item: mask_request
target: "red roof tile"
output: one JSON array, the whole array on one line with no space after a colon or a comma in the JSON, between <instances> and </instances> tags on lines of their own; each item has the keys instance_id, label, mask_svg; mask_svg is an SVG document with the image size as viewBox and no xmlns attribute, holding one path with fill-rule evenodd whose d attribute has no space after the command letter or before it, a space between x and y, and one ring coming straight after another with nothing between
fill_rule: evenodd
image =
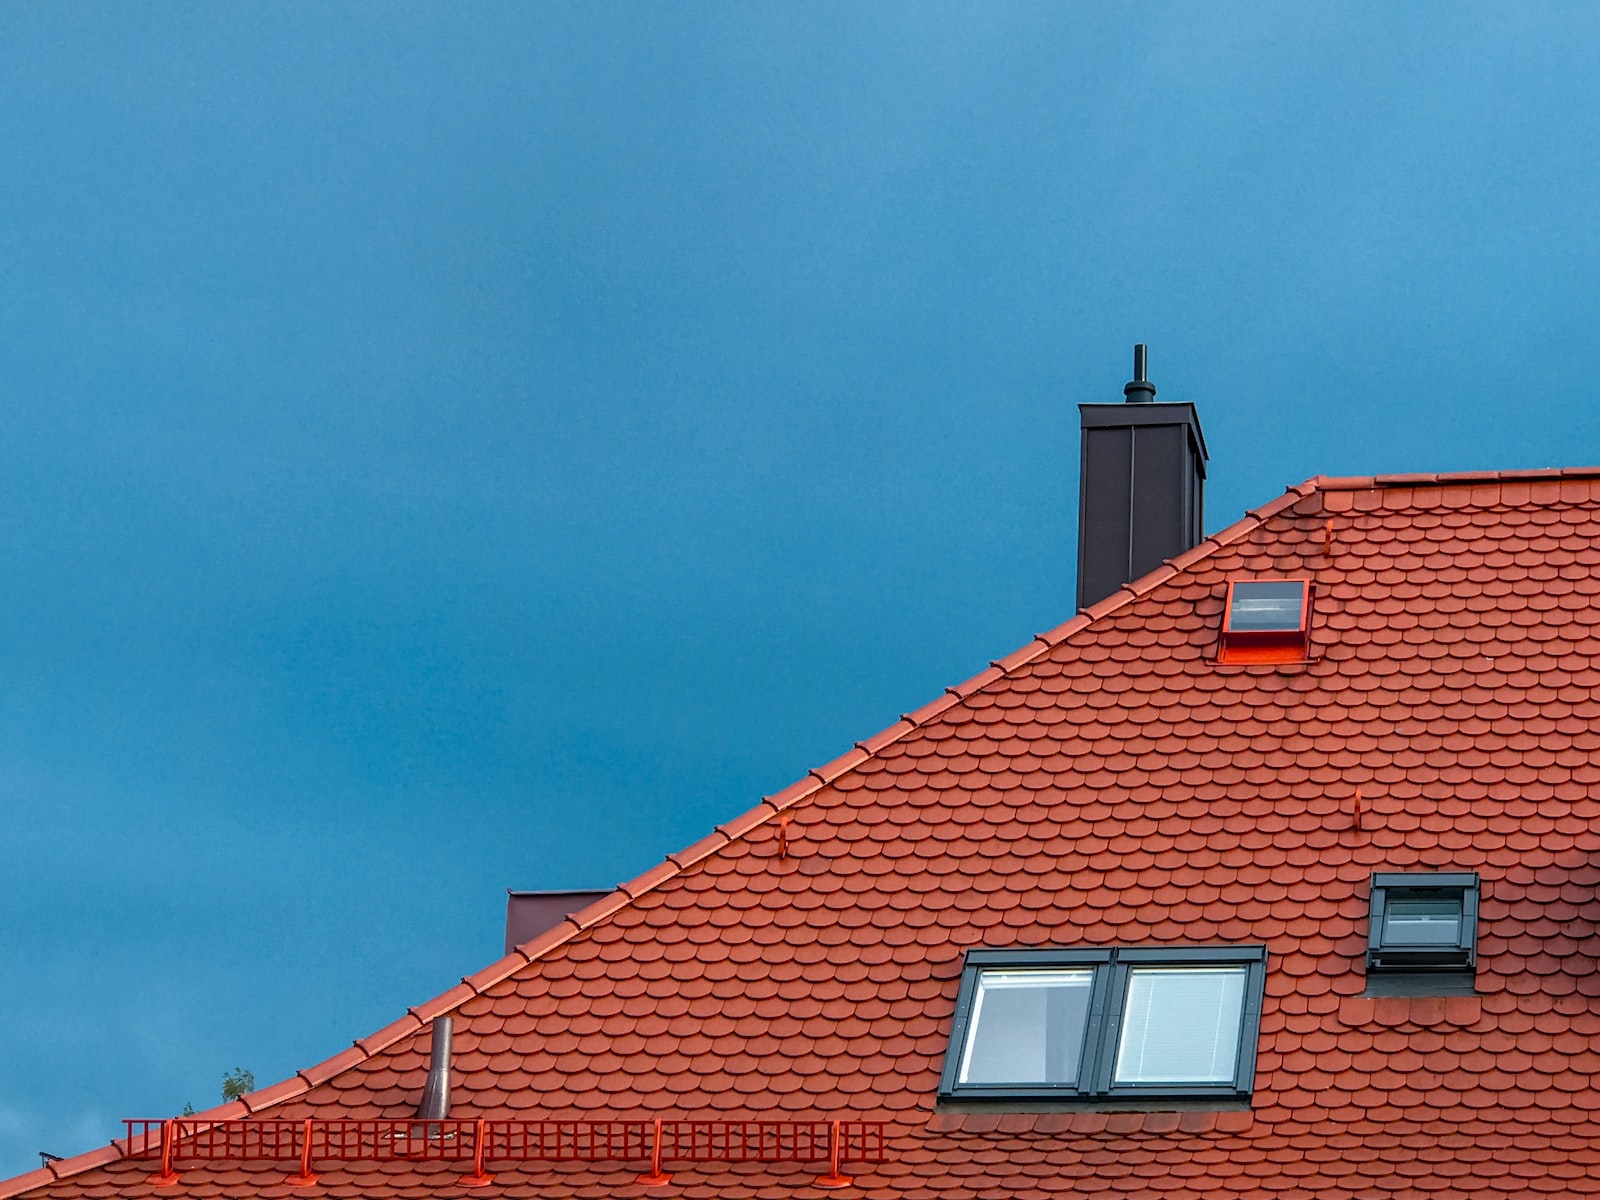
<instances>
[{"instance_id":1,"label":"red roof tile","mask_svg":"<svg viewBox=\"0 0 1600 1200\"><path fill-rule=\"evenodd\" d=\"M456 1020L455 1116L501 1119L832 1119L888 1122L885 1161L847 1166L853 1196L930 1198L1124 1196L1486 1197L1599 1195L1600 1027L1600 821L1600 701L1600 469L1310 480L1028 644L543 935L339 1055L203 1119L410 1118L426 1071L430 1018L449 1011ZM1250 1111L952 1111L934 1100L967 947L1210 942L1266 942L1271 957ZM1362 997L1368 879L1373 870L1477 870L1483 882L1477 997ZM155 1160L102 1149L0 1185L0 1197L286 1196L292 1161L183 1162L177 1189L154 1188ZM1314 657L1304 664L1217 666L1213 661L1225 582L1254 575L1312 579ZM641 1163L494 1164L486 1197L639 1196ZM791 1197L817 1184L812 1164L667 1163L673 1196ZM319 1164L318 1195L420 1197L459 1187L460 1163L374 1161ZM778 855L778 816L787 819L787 856Z\"/></svg>"}]
</instances>

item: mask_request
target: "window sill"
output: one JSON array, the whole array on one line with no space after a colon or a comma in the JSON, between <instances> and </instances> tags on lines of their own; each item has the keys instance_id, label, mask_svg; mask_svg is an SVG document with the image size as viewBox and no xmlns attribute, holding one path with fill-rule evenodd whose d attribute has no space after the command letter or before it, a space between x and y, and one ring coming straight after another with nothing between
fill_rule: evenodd
<instances>
[{"instance_id":1,"label":"window sill","mask_svg":"<svg viewBox=\"0 0 1600 1200\"><path fill-rule=\"evenodd\" d=\"M1048 1135L1090 1135L1169 1134L1182 1136L1212 1132L1242 1133L1253 1125L1254 1115L1242 1101L1238 1106L1180 1110L1170 1107L1155 1111L1056 1108L1050 1111L1004 1111L991 1107L984 1111L954 1111L941 1108L930 1115L926 1128L930 1133L956 1134Z\"/></svg>"},{"instance_id":2,"label":"window sill","mask_svg":"<svg viewBox=\"0 0 1600 1200\"><path fill-rule=\"evenodd\" d=\"M1362 997L1444 997L1477 995L1474 972L1387 972L1369 974Z\"/></svg>"},{"instance_id":3,"label":"window sill","mask_svg":"<svg viewBox=\"0 0 1600 1200\"><path fill-rule=\"evenodd\" d=\"M1320 664L1322 660L1320 656L1310 657L1274 663L1230 661L1212 657L1209 661L1210 666L1220 674L1257 675L1264 676L1283 673L1298 674Z\"/></svg>"},{"instance_id":4,"label":"window sill","mask_svg":"<svg viewBox=\"0 0 1600 1200\"><path fill-rule=\"evenodd\" d=\"M941 1098L936 1103L936 1112L965 1113L1136 1112L1191 1112L1245 1111L1250 1109L1251 1098L1247 1096L1227 1097L1213 1097L1083 1098L1040 1099L1032 1098L998 1098L990 1100L968 1098L952 1099Z\"/></svg>"}]
</instances>

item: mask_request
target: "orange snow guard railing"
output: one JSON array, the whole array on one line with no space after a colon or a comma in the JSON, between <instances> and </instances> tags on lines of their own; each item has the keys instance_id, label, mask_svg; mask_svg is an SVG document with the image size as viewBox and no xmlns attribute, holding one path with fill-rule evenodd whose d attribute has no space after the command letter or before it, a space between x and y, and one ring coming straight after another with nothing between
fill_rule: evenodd
<instances>
[{"instance_id":1,"label":"orange snow guard railing","mask_svg":"<svg viewBox=\"0 0 1600 1200\"><path fill-rule=\"evenodd\" d=\"M670 1183L666 1165L794 1162L827 1164L827 1173L813 1181L819 1187L840 1188L852 1182L842 1171L847 1164L882 1162L885 1123L835 1120L794 1121L598 1120L555 1121L495 1120L239 1120L219 1122L179 1119L125 1121L129 1157L159 1158L160 1168L149 1180L158 1186L176 1186L180 1181L179 1165L206 1161L274 1160L298 1162L298 1170L284 1182L306 1188L318 1182L317 1164L357 1162L452 1162L471 1165L458 1183L472 1188L493 1183L488 1165L543 1162L649 1163L637 1182L653 1187Z\"/></svg>"}]
</instances>

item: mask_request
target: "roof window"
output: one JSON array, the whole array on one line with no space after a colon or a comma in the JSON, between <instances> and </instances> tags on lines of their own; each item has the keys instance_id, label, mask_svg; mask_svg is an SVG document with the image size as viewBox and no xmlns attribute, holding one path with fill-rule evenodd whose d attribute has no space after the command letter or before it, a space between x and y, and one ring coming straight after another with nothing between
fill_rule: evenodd
<instances>
[{"instance_id":1,"label":"roof window","mask_svg":"<svg viewBox=\"0 0 1600 1200\"><path fill-rule=\"evenodd\" d=\"M1368 958L1369 994L1393 991L1393 986L1373 988L1373 980L1387 977L1403 981L1405 992L1423 994L1463 990L1471 992L1475 961L1479 880L1474 873L1441 873L1397 874L1377 873L1372 876Z\"/></svg>"},{"instance_id":2,"label":"roof window","mask_svg":"<svg viewBox=\"0 0 1600 1200\"><path fill-rule=\"evenodd\" d=\"M1218 661L1226 663L1278 663L1303 662L1307 659L1311 589L1309 580L1255 580L1229 582L1227 591Z\"/></svg>"},{"instance_id":3,"label":"roof window","mask_svg":"<svg viewBox=\"0 0 1600 1200\"><path fill-rule=\"evenodd\" d=\"M1137 1099L1143 1097L1234 1097L1250 1094L1265 967L1265 947L1240 947L1024 950L971 950L967 954L941 1090L945 1098Z\"/></svg>"}]
</instances>

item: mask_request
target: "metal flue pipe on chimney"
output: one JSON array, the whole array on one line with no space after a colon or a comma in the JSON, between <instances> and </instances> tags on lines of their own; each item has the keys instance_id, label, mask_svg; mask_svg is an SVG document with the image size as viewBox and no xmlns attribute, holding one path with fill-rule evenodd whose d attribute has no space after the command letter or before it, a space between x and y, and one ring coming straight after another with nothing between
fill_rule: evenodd
<instances>
[{"instance_id":1,"label":"metal flue pipe on chimney","mask_svg":"<svg viewBox=\"0 0 1600 1200\"><path fill-rule=\"evenodd\" d=\"M1156 387L1148 381L1146 346L1140 343L1134 349L1134 378L1124 386L1124 403L1079 404L1082 426L1077 594L1078 608L1086 608L1198 543L1203 535L1203 491L1208 456L1198 416L1192 403L1155 403Z\"/></svg>"},{"instance_id":2,"label":"metal flue pipe on chimney","mask_svg":"<svg viewBox=\"0 0 1600 1200\"><path fill-rule=\"evenodd\" d=\"M1154 385L1148 382L1147 373L1147 348L1145 344L1137 344L1134 348L1134 378L1124 386L1125 403L1146 403L1153 402L1157 390Z\"/></svg>"},{"instance_id":3,"label":"metal flue pipe on chimney","mask_svg":"<svg viewBox=\"0 0 1600 1200\"><path fill-rule=\"evenodd\" d=\"M443 1120L449 1116L453 1018L441 1015L433 1021L430 1066L416 1117L425 1120Z\"/></svg>"}]
</instances>

